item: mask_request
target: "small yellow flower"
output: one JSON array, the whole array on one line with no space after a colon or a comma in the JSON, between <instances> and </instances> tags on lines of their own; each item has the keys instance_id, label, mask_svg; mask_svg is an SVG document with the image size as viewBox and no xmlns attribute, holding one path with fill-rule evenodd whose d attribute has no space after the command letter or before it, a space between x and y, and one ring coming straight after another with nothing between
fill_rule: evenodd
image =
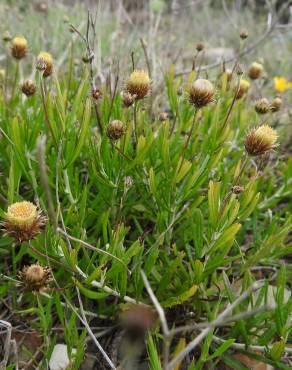
<instances>
[{"instance_id":1,"label":"small yellow flower","mask_svg":"<svg viewBox=\"0 0 292 370\"><path fill-rule=\"evenodd\" d=\"M36 61L36 68L39 70L43 71L43 76L46 77L50 76L52 74L53 70L53 58L51 54L43 51L39 53L39 54Z\"/></svg>"},{"instance_id":2,"label":"small yellow flower","mask_svg":"<svg viewBox=\"0 0 292 370\"><path fill-rule=\"evenodd\" d=\"M37 208L33 203L26 201L22 201L24 202L17 202L9 206L6 215L6 219L12 224L19 227L30 226L31 226L37 216Z\"/></svg>"},{"instance_id":3,"label":"small yellow flower","mask_svg":"<svg viewBox=\"0 0 292 370\"><path fill-rule=\"evenodd\" d=\"M126 86L125 91L136 97L136 99L142 99L149 93L150 89L151 81L149 76L148 73L143 70L134 70L126 82Z\"/></svg>"},{"instance_id":4,"label":"small yellow flower","mask_svg":"<svg viewBox=\"0 0 292 370\"><path fill-rule=\"evenodd\" d=\"M289 82L286 78L282 77L274 77L274 87L277 92L284 92L289 89L292 88L292 82Z\"/></svg>"},{"instance_id":5,"label":"small yellow flower","mask_svg":"<svg viewBox=\"0 0 292 370\"><path fill-rule=\"evenodd\" d=\"M27 53L28 48L28 44L26 39L25 38L21 36L18 36L14 38L11 43L11 53L13 57L17 59L21 59L25 57Z\"/></svg>"},{"instance_id":6,"label":"small yellow flower","mask_svg":"<svg viewBox=\"0 0 292 370\"><path fill-rule=\"evenodd\" d=\"M245 149L249 155L254 156L262 155L271 150L275 148L278 137L278 135L276 131L267 125L263 125L256 128L252 128L248 133L245 140Z\"/></svg>"},{"instance_id":7,"label":"small yellow flower","mask_svg":"<svg viewBox=\"0 0 292 370\"><path fill-rule=\"evenodd\" d=\"M6 235L14 238L20 242L32 239L41 232L41 229L45 223L46 219L33 203L27 201L23 201L14 203L8 207L7 211L5 214L5 221L1 223L2 226Z\"/></svg>"}]
</instances>

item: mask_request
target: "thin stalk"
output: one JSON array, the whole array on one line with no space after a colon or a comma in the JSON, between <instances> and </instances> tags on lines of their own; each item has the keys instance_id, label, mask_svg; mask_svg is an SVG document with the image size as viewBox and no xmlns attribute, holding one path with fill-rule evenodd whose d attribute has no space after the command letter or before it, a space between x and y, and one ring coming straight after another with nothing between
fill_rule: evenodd
<instances>
[{"instance_id":1,"label":"thin stalk","mask_svg":"<svg viewBox=\"0 0 292 370\"><path fill-rule=\"evenodd\" d=\"M14 79L11 92L11 96L10 101L13 101L16 89L18 79L19 75L19 63L17 60L16 65Z\"/></svg>"}]
</instances>

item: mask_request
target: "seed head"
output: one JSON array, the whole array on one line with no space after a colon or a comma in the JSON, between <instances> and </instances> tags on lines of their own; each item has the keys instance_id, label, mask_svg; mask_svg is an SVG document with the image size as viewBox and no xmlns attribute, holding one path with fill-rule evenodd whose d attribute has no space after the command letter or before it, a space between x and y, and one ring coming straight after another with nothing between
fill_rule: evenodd
<instances>
[{"instance_id":1,"label":"seed head","mask_svg":"<svg viewBox=\"0 0 292 370\"><path fill-rule=\"evenodd\" d=\"M262 64L261 63L253 62L250 67L248 73L249 77L254 80L260 78L262 76L264 69Z\"/></svg>"},{"instance_id":2,"label":"seed head","mask_svg":"<svg viewBox=\"0 0 292 370\"><path fill-rule=\"evenodd\" d=\"M126 83L126 85L125 90L132 95L136 95L136 99L142 99L147 96L148 93L149 95L151 82L148 73L143 70L134 70L131 74Z\"/></svg>"},{"instance_id":3,"label":"seed head","mask_svg":"<svg viewBox=\"0 0 292 370\"><path fill-rule=\"evenodd\" d=\"M240 99L241 98L248 92L250 85L249 81L242 79L241 78L237 92L236 99ZM236 88L237 90L237 87Z\"/></svg>"},{"instance_id":4,"label":"seed head","mask_svg":"<svg viewBox=\"0 0 292 370\"><path fill-rule=\"evenodd\" d=\"M208 80L204 79L197 79L191 86L189 92L189 102L197 108L201 108L207 105L213 101L215 92L213 84Z\"/></svg>"},{"instance_id":5,"label":"seed head","mask_svg":"<svg viewBox=\"0 0 292 370\"><path fill-rule=\"evenodd\" d=\"M236 185L232 187L231 190L234 194L239 194L243 192L244 191L244 187Z\"/></svg>"},{"instance_id":6,"label":"seed head","mask_svg":"<svg viewBox=\"0 0 292 370\"><path fill-rule=\"evenodd\" d=\"M276 112L280 110L282 106L283 102L281 98L279 97L275 97L272 101L270 105L270 109L272 112Z\"/></svg>"},{"instance_id":7,"label":"seed head","mask_svg":"<svg viewBox=\"0 0 292 370\"><path fill-rule=\"evenodd\" d=\"M28 49L28 45L27 41L24 37L20 36L18 36L14 38L11 43L11 53L14 58L19 60L25 57L27 53Z\"/></svg>"},{"instance_id":8,"label":"seed head","mask_svg":"<svg viewBox=\"0 0 292 370\"><path fill-rule=\"evenodd\" d=\"M119 120L114 120L110 122L107 129L107 135L111 140L115 141L119 139L125 134L126 130L125 126L123 122Z\"/></svg>"},{"instance_id":9,"label":"seed head","mask_svg":"<svg viewBox=\"0 0 292 370\"><path fill-rule=\"evenodd\" d=\"M27 96L31 96L35 94L36 90L36 84L31 80L25 80L21 85L21 91Z\"/></svg>"},{"instance_id":10,"label":"seed head","mask_svg":"<svg viewBox=\"0 0 292 370\"><path fill-rule=\"evenodd\" d=\"M43 77L47 77L51 75L53 71L53 58L51 54L47 52L40 52L37 58L36 63L36 67L38 70L43 71Z\"/></svg>"},{"instance_id":11,"label":"seed head","mask_svg":"<svg viewBox=\"0 0 292 370\"><path fill-rule=\"evenodd\" d=\"M244 145L246 150L249 155L253 156L257 156L262 155L270 151L276 147L276 143L278 138L277 132L273 129L267 125L263 125L256 128L251 129L248 133L245 139Z\"/></svg>"},{"instance_id":12,"label":"seed head","mask_svg":"<svg viewBox=\"0 0 292 370\"><path fill-rule=\"evenodd\" d=\"M16 202L9 206L5 215L5 221L1 224L3 228L5 235L13 237L20 242L33 239L37 235L41 232L41 228L45 223L46 219L33 203L26 201Z\"/></svg>"},{"instance_id":13,"label":"seed head","mask_svg":"<svg viewBox=\"0 0 292 370\"><path fill-rule=\"evenodd\" d=\"M19 272L18 276L21 282L21 283L26 291L30 291L39 292L43 290L47 287L49 283L52 279L52 274L50 268L46 267L43 267L38 264L34 264L25 267Z\"/></svg>"},{"instance_id":14,"label":"seed head","mask_svg":"<svg viewBox=\"0 0 292 370\"><path fill-rule=\"evenodd\" d=\"M269 112L270 110L270 105L269 101L265 98L263 98L259 100L255 103L255 111L259 114L265 114Z\"/></svg>"}]
</instances>

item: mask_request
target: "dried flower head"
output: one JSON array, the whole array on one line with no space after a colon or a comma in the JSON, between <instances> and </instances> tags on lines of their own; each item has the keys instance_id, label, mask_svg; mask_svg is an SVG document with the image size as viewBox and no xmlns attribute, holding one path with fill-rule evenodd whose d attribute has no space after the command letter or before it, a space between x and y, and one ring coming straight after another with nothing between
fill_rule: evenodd
<instances>
[{"instance_id":1,"label":"dried flower head","mask_svg":"<svg viewBox=\"0 0 292 370\"><path fill-rule=\"evenodd\" d=\"M199 42L196 46L196 50L199 52L203 51L204 49L204 44L201 42Z\"/></svg>"},{"instance_id":2,"label":"dried flower head","mask_svg":"<svg viewBox=\"0 0 292 370\"><path fill-rule=\"evenodd\" d=\"M241 98L248 92L250 85L249 81L242 79L241 78L239 85L236 96L236 99L240 99ZM238 87L234 88L237 89L237 88Z\"/></svg>"},{"instance_id":3,"label":"dried flower head","mask_svg":"<svg viewBox=\"0 0 292 370\"><path fill-rule=\"evenodd\" d=\"M155 323L157 319L157 313L151 308L146 306L130 304L126 304L123 312L121 312L120 317L122 323L126 328L131 329L136 329L146 331L152 328Z\"/></svg>"},{"instance_id":4,"label":"dried flower head","mask_svg":"<svg viewBox=\"0 0 292 370\"><path fill-rule=\"evenodd\" d=\"M240 194L244 191L244 187L236 185L234 186L233 186L231 190L232 192L232 193L236 194Z\"/></svg>"},{"instance_id":5,"label":"dried flower head","mask_svg":"<svg viewBox=\"0 0 292 370\"><path fill-rule=\"evenodd\" d=\"M262 155L275 148L278 137L277 132L273 129L267 125L263 125L256 128L252 128L248 133L245 139L244 145L246 150L249 155L253 156L257 156Z\"/></svg>"},{"instance_id":6,"label":"dried flower head","mask_svg":"<svg viewBox=\"0 0 292 370\"><path fill-rule=\"evenodd\" d=\"M256 79L260 78L262 76L264 69L262 64L261 63L253 62L250 67L248 71L248 75L250 78L255 80Z\"/></svg>"},{"instance_id":7,"label":"dried flower head","mask_svg":"<svg viewBox=\"0 0 292 370\"><path fill-rule=\"evenodd\" d=\"M21 91L27 96L31 96L35 94L36 90L36 84L31 80L25 80L21 85Z\"/></svg>"},{"instance_id":8,"label":"dried flower head","mask_svg":"<svg viewBox=\"0 0 292 370\"><path fill-rule=\"evenodd\" d=\"M194 81L189 90L189 102L197 108L201 108L207 105L213 101L215 92L213 84L208 80L204 79L196 79L198 80Z\"/></svg>"},{"instance_id":9,"label":"dried flower head","mask_svg":"<svg viewBox=\"0 0 292 370\"><path fill-rule=\"evenodd\" d=\"M38 70L43 71L43 76L46 77L47 77L51 75L53 71L53 58L51 54L47 52L40 52L37 58L36 63L36 67Z\"/></svg>"},{"instance_id":10,"label":"dried flower head","mask_svg":"<svg viewBox=\"0 0 292 370\"><path fill-rule=\"evenodd\" d=\"M46 267L43 267L38 264L34 264L25 267L19 272L18 276L20 280L21 284L27 292L28 291L39 292L45 290L48 286L52 279L52 274L50 268Z\"/></svg>"},{"instance_id":11,"label":"dried flower head","mask_svg":"<svg viewBox=\"0 0 292 370\"><path fill-rule=\"evenodd\" d=\"M102 96L102 93L100 89L96 88L94 88L94 90L92 92L92 96L95 100L99 100Z\"/></svg>"},{"instance_id":12,"label":"dried flower head","mask_svg":"<svg viewBox=\"0 0 292 370\"><path fill-rule=\"evenodd\" d=\"M37 235L41 232L41 229L45 223L46 219L33 203L26 201L16 202L9 206L5 215L5 221L1 224L3 228L6 235L14 238L20 242L33 239Z\"/></svg>"},{"instance_id":13,"label":"dried flower head","mask_svg":"<svg viewBox=\"0 0 292 370\"><path fill-rule=\"evenodd\" d=\"M126 130L126 128L123 122L119 120L114 120L110 122L107 128L107 135L110 139L114 141L119 139L125 134Z\"/></svg>"},{"instance_id":14,"label":"dried flower head","mask_svg":"<svg viewBox=\"0 0 292 370\"><path fill-rule=\"evenodd\" d=\"M4 32L2 36L2 40L5 42L10 42L12 39L12 37L9 31L8 30Z\"/></svg>"},{"instance_id":15,"label":"dried flower head","mask_svg":"<svg viewBox=\"0 0 292 370\"><path fill-rule=\"evenodd\" d=\"M279 97L275 97L270 104L270 109L272 112L276 112L280 110L282 106L283 102L281 98Z\"/></svg>"},{"instance_id":16,"label":"dried flower head","mask_svg":"<svg viewBox=\"0 0 292 370\"><path fill-rule=\"evenodd\" d=\"M243 40L247 38L248 36L248 30L246 29L242 29L240 32L240 38Z\"/></svg>"},{"instance_id":17,"label":"dried flower head","mask_svg":"<svg viewBox=\"0 0 292 370\"><path fill-rule=\"evenodd\" d=\"M150 91L151 81L149 76L148 73L143 70L134 70L126 82L125 90L132 95L136 95L136 99L142 99L148 95Z\"/></svg>"},{"instance_id":18,"label":"dried flower head","mask_svg":"<svg viewBox=\"0 0 292 370\"><path fill-rule=\"evenodd\" d=\"M270 105L269 101L265 98L263 98L256 101L255 106L255 111L259 114L265 114L269 112L270 110Z\"/></svg>"},{"instance_id":19,"label":"dried flower head","mask_svg":"<svg viewBox=\"0 0 292 370\"><path fill-rule=\"evenodd\" d=\"M11 44L11 53L14 58L19 60L25 57L27 53L28 49L28 45L27 41L24 37L20 36L16 36L18 37L13 38Z\"/></svg>"},{"instance_id":20,"label":"dried flower head","mask_svg":"<svg viewBox=\"0 0 292 370\"><path fill-rule=\"evenodd\" d=\"M125 107L129 107L133 105L136 99L136 95L132 95L132 94L126 91L124 91L123 93L122 91L122 96L123 106Z\"/></svg>"}]
</instances>

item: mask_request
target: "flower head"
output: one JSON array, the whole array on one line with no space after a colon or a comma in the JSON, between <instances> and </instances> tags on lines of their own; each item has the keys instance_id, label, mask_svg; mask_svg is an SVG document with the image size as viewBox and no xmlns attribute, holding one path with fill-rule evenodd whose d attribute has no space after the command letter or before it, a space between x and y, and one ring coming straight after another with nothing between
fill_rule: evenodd
<instances>
[{"instance_id":1,"label":"flower head","mask_svg":"<svg viewBox=\"0 0 292 370\"><path fill-rule=\"evenodd\" d=\"M289 89L292 88L292 82L289 82L286 78L282 77L274 77L274 87L277 92L284 92Z\"/></svg>"},{"instance_id":2,"label":"flower head","mask_svg":"<svg viewBox=\"0 0 292 370\"><path fill-rule=\"evenodd\" d=\"M41 71L43 71L43 76L46 77L50 76L52 74L53 70L53 58L51 54L43 51L39 53L39 54L36 61L36 68Z\"/></svg>"},{"instance_id":3,"label":"flower head","mask_svg":"<svg viewBox=\"0 0 292 370\"><path fill-rule=\"evenodd\" d=\"M277 132L273 129L267 125L263 125L256 128L252 128L248 133L245 139L244 145L246 150L249 155L254 156L262 155L271 150L275 148L278 137Z\"/></svg>"},{"instance_id":4,"label":"flower head","mask_svg":"<svg viewBox=\"0 0 292 370\"><path fill-rule=\"evenodd\" d=\"M240 99L241 98L248 92L250 85L249 81L242 79L241 78L239 85L236 96L236 99Z\"/></svg>"},{"instance_id":5,"label":"flower head","mask_svg":"<svg viewBox=\"0 0 292 370\"><path fill-rule=\"evenodd\" d=\"M201 108L207 105L212 102L214 98L215 90L213 85L209 80L203 79L198 79L193 82L193 83L190 88L188 94L189 102L197 108Z\"/></svg>"},{"instance_id":6,"label":"flower head","mask_svg":"<svg viewBox=\"0 0 292 370\"><path fill-rule=\"evenodd\" d=\"M275 97L272 101L270 105L270 109L272 112L276 112L280 110L283 103L282 99L279 97Z\"/></svg>"},{"instance_id":7,"label":"flower head","mask_svg":"<svg viewBox=\"0 0 292 370\"><path fill-rule=\"evenodd\" d=\"M248 74L251 79L257 79L261 77L264 71L264 68L262 64L261 63L253 62L250 67L248 71Z\"/></svg>"},{"instance_id":8,"label":"flower head","mask_svg":"<svg viewBox=\"0 0 292 370\"><path fill-rule=\"evenodd\" d=\"M19 278L21 283L26 291L31 291L38 292L44 290L52 279L52 274L50 268L46 267L43 267L38 264L32 264L32 265L24 267L20 273L18 275Z\"/></svg>"},{"instance_id":9,"label":"flower head","mask_svg":"<svg viewBox=\"0 0 292 370\"><path fill-rule=\"evenodd\" d=\"M31 80L27 80L23 82L20 87L22 92L27 96L31 96L35 94L36 90L36 84Z\"/></svg>"},{"instance_id":10,"label":"flower head","mask_svg":"<svg viewBox=\"0 0 292 370\"><path fill-rule=\"evenodd\" d=\"M269 101L265 98L263 98L256 101L255 106L255 111L259 114L265 114L269 112L270 110L270 105Z\"/></svg>"},{"instance_id":11,"label":"flower head","mask_svg":"<svg viewBox=\"0 0 292 370\"><path fill-rule=\"evenodd\" d=\"M21 59L25 57L27 53L28 48L28 44L26 39L25 38L21 36L16 36L18 37L13 38L11 44L11 52L12 56L16 59Z\"/></svg>"},{"instance_id":12,"label":"flower head","mask_svg":"<svg viewBox=\"0 0 292 370\"><path fill-rule=\"evenodd\" d=\"M126 130L125 126L123 122L119 120L114 120L110 122L107 128L107 135L110 139L114 141L119 139L125 134Z\"/></svg>"},{"instance_id":13,"label":"flower head","mask_svg":"<svg viewBox=\"0 0 292 370\"><path fill-rule=\"evenodd\" d=\"M150 91L150 89L151 81L149 76L148 73L143 70L134 70L126 82L125 90L129 93L134 96L135 95L137 100L138 99L142 99L147 96L147 95Z\"/></svg>"},{"instance_id":14,"label":"flower head","mask_svg":"<svg viewBox=\"0 0 292 370\"><path fill-rule=\"evenodd\" d=\"M126 91L122 93L122 98L123 106L125 107L129 107L133 105L135 101L136 97L136 95L132 95L132 94Z\"/></svg>"},{"instance_id":15,"label":"flower head","mask_svg":"<svg viewBox=\"0 0 292 370\"><path fill-rule=\"evenodd\" d=\"M32 239L41 232L41 228L45 223L45 218L33 203L26 201L16 202L9 206L5 215L5 220L2 224L4 230L6 235L12 237L21 242Z\"/></svg>"}]
</instances>

